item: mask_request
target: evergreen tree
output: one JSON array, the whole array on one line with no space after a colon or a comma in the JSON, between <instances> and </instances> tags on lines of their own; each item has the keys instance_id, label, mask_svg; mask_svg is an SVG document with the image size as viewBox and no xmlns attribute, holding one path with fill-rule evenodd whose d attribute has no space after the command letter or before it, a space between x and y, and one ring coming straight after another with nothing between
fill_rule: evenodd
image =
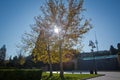
<instances>
[{"instance_id":1,"label":"evergreen tree","mask_svg":"<svg viewBox=\"0 0 120 80\"><path fill-rule=\"evenodd\" d=\"M4 65L4 63L6 55L6 46L4 44L2 48L1 46L0 53L0 64L3 65Z\"/></svg>"}]
</instances>

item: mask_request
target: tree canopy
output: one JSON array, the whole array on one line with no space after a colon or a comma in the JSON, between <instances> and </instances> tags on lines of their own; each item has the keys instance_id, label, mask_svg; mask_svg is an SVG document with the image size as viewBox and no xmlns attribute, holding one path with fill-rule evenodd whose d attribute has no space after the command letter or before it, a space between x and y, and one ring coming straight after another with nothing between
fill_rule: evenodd
<instances>
[{"instance_id":1,"label":"tree canopy","mask_svg":"<svg viewBox=\"0 0 120 80\"><path fill-rule=\"evenodd\" d=\"M40 9L41 14L40 15L35 17L35 22L36 22L33 26L32 24L32 29L37 35L37 37L35 41L34 41L35 43L33 51L34 54L32 55L39 55L36 57L38 61L40 59L46 59L42 61L47 61L47 47L49 43L50 48L50 52L54 53L55 54L51 54L55 60L52 61L54 62L58 62L58 58L57 60L54 56L59 56L57 51L59 46L60 41L62 42L62 46L63 54L65 55L64 53L68 53L68 50L72 50L74 48L72 47L79 46L76 48L81 49L81 42L83 35L84 34L92 28L91 24L90 24L88 19L86 19L82 16L82 12L86 9L83 9L83 0L66 0L68 1L60 0L47 0L46 3L46 5L41 6ZM59 30L59 36L54 32L54 28L57 27ZM28 42L26 43L29 43L32 41L28 40L27 40ZM34 34L33 32L32 34ZM59 37L59 41L58 39ZM29 45L31 44L27 44ZM42 55L44 56L41 56Z\"/></svg>"},{"instance_id":2,"label":"tree canopy","mask_svg":"<svg viewBox=\"0 0 120 80\"><path fill-rule=\"evenodd\" d=\"M85 16L83 16L82 12L86 10L83 8L83 4L84 0L46 0L45 4L40 7L40 15L39 15L35 17L35 24L31 25L32 33L28 34L28 33L25 34L26 36L22 38L24 45L22 46L23 50L27 51L31 51L32 56L34 57L34 61L42 61L45 63L56 63L60 62L62 66L62 62L65 62L71 59L74 54L72 53L78 53L79 49L80 51L82 46L81 44L82 40L84 34L89 31L92 27L90 23L90 20L86 19ZM56 34L54 30L56 28L58 29Z\"/></svg>"}]
</instances>

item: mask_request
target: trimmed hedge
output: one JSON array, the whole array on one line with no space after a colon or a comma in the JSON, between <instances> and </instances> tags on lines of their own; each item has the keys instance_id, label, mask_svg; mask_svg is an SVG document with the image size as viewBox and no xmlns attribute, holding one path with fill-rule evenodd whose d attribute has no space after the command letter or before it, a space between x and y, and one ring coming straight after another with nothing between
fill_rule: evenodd
<instances>
[{"instance_id":1,"label":"trimmed hedge","mask_svg":"<svg viewBox=\"0 0 120 80\"><path fill-rule=\"evenodd\" d=\"M32 70L28 69L0 69L0 80L40 80L42 76L42 70L38 70L32 69L34 70L30 69Z\"/></svg>"}]
</instances>

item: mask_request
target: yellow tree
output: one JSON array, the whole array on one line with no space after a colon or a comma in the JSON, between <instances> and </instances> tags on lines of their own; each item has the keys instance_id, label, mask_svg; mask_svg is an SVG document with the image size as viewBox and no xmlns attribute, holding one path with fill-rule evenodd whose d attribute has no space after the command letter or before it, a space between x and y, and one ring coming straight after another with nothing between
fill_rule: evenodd
<instances>
[{"instance_id":1,"label":"yellow tree","mask_svg":"<svg viewBox=\"0 0 120 80\"><path fill-rule=\"evenodd\" d=\"M83 34L84 34L92 28L88 20L82 17L82 12L84 11L83 6L83 0L65 0L67 1L61 0L47 0L45 6L41 6L41 9L42 15L35 18L36 20L36 25L41 34L39 35L45 37L43 38L47 39L47 43L48 41L47 46L50 42L52 44L51 49L49 49L46 53L50 52L48 51L50 50L52 52L59 53L58 58L59 56L60 68L60 77L63 78L64 78L63 71L63 67L64 55L68 54L68 49L70 54L70 50L74 48L72 47L79 46L80 49L81 47L81 41ZM46 38L50 38L49 37L45 38L47 32L50 36L51 34L52 36L51 40ZM52 33L55 27L56 29L56 35L55 33ZM54 53L51 53L47 55L51 56L49 55ZM40 40L42 39L39 39L36 41ZM42 40L45 41L46 43L46 40ZM53 42L53 43L51 42L52 40ZM37 47L38 48L41 46ZM37 49L36 51L38 51Z\"/></svg>"},{"instance_id":2,"label":"yellow tree","mask_svg":"<svg viewBox=\"0 0 120 80\"><path fill-rule=\"evenodd\" d=\"M18 62L21 67L25 62L25 60L24 56L21 55L23 54L19 54L18 58Z\"/></svg>"},{"instance_id":3,"label":"yellow tree","mask_svg":"<svg viewBox=\"0 0 120 80\"><path fill-rule=\"evenodd\" d=\"M60 62L60 77L63 78L64 78L63 71L63 62L69 60L69 58L65 58L65 55L70 54L72 54L72 50L75 49L77 50L75 51L79 51L76 49L76 45L78 49L81 50L81 41L83 37L83 33L84 34L89 31L92 27L89 22L90 21L81 15L83 15L82 12L86 9L83 9L83 0L46 0L46 2L43 7L42 5L40 8L41 10L41 14L35 18L36 23L35 23L33 27L32 25L32 29L36 34L37 32L37 36L33 42L32 44L32 38L30 40L28 37L28 40L26 39L23 41L27 42L27 48L32 45L32 54L34 57L34 59L35 61L40 60L44 62L48 62L50 64L51 70L50 77L52 74L52 63ZM34 36L30 34L29 36L31 36L33 37ZM55 33L54 31L55 28ZM34 50L33 48L34 45Z\"/></svg>"},{"instance_id":4,"label":"yellow tree","mask_svg":"<svg viewBox=\"0 0 120 80\"><path fill-rule=\"evenodd\" d=\"M35 48L33 50L32 54L34 58L34 61L43 61L45 63L49 63L50 70L50 74L49 77L53 76L52 75L52 63L56 63L58 60L58 58L54 56L58 56L54 54L50 54L52 53L56 53L54 51L53 52L51 48L52 44L53 43L51 37L52 39L51 32L49 32L49 29L45 28L45 30L43 29L41 29L39 35L35 44Z\"/></svg>"}]
</instances>

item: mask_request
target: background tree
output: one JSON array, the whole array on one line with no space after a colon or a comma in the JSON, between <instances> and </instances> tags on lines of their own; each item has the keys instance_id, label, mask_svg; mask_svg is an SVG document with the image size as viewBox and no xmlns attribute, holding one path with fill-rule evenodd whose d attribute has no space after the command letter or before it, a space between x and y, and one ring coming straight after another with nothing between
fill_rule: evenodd
<instances>
[{"instance_id":1,"label":"background tree","mask_svg":"<svg viewBox=\"0 0 120 80\"><path fill-rule=\"evenodd\" d=\"M12 60L12 56L10 56L7 64L5 65L8 67L13 67Z\"/></svg>"},{"instance_id":2,"label":"background tree","mask_svg":"<svg viewBox=\"0 0 120 80\"><path fill-rule=\"evenodd\" d=\"M120 43L117 44L118 51L118 55L120 55Z\"/></svg>"},{"instance_id":3,"label":"background tree","mask_svg":"<svg viewBox=\"0 0 120 80\"><path fill-rule=\"evenodd\" d=\"M6 55L6 46L4 44L0 49L0 65L3 66L4 64L5 59Z\"/></svg>"},{"instance_id":4,"label":"background tree","mask_svg":"<svg viewBox=\"0 0 120 80\"><path fill-rule=\"evenodd\" d=\"M72 55L72 51L71 50L75 49L76 51L81 50L81 42L84 34L90 30L92 28L90 24L88 19L85 19L82 15L83 10L84 12L83 5L83 0L47 0L44 6L41 6L41 14L35 18L36 23L31 27L33 33L25 35L27 36L22 39L24 44L23 49L26 51L30 50L32 52L32 56L34 56L34 60L37 61L41 60L42 61L49 64L59 62L60 64L60 77L63 78L64 78L63 71L63 62L65 62L69 60L71 58L65 58L66 55ZM54 28L58 28L58 33L54 33Z\"/></svg>"},{"instance_id":5,"label":"background tree","mask_svg":"<svg viewBox=\"0 0 120 80\"><path fill-rule=\"evenodd\" d=\"M19 54L18 59L18 63L20 68L24 65L25 61L25 59L23 55L21 54Z\"/></svg>"},{"instance_id":6,"label":"background tree","mask_svg":"<svg viewBox=\"0 0 120 80\"><path fill-rule=\"evenodd\" d=\"M117 49L112 46L114 45L111 45L110 48L110 53L114 55L115 54L117 54Z\"/></svg>"},{"instance_id":7,"label":"background tree","mask_svg":"<svg viewBox=\"0 0 120 80\"><path fill-rule=\"evenodd\" d=\"M18 57L16 56L14 56L12 61L13 67L18 68L19 64L18 61Z\"/></svg>"}]
</instances>

